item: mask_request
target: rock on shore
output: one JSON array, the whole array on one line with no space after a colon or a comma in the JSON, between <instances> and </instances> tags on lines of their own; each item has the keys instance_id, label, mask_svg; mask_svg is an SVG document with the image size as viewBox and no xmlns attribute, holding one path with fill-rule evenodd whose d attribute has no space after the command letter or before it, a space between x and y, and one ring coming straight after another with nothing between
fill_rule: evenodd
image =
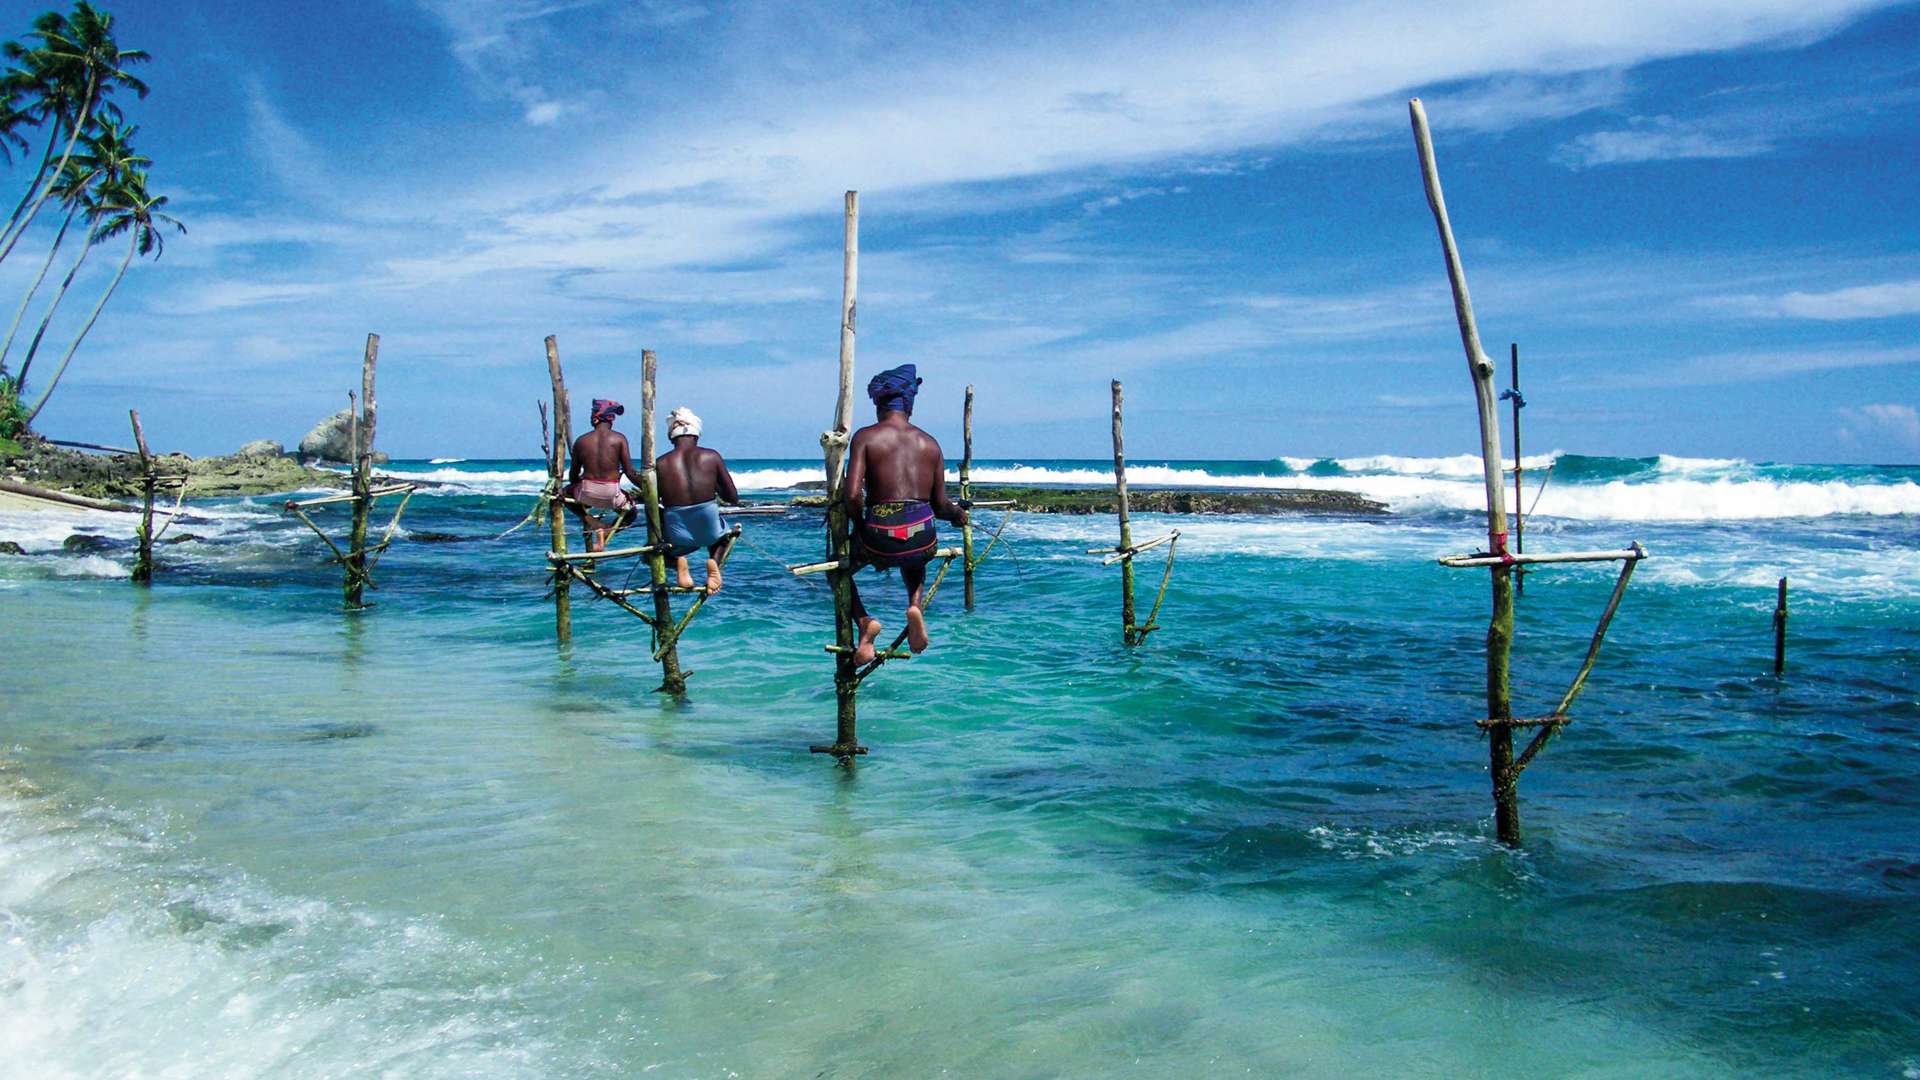
<instances>
[{"instance_id":1,"label":"rock on shore","mask_svg":"<svg viewBox=\"0 0 1920 1080\"><path fill-rule=\"evenodd\" d=\"M1231 515L1303 514L1378 516L1390 513L1384 504L1350 491L1315 489L1284 489L1220 490L1177 488L1131 488L1128 501L1132 512ZM1013 500L1021 512L1052 514L1117 514L1118 499L1112 488L1059 488L974 485L973 494L977 501ZM791 500L794 506L825 506L825 495L802 495Z\"/></svg>"},{"instance_id":2,"label":"rock on shore","mask_svg":"<svg viewBox=\"0 0 1920 1080\"><path fill-rule=\"evenodd\" d=\"M340 488L346 485L346 477L339 473L308 467L289 457L266 453L255 442L234 455L193 459L183 454L158 455L155 466L163 474L188 473L187 495L191 498L266 494L313 488ZM59 447L32 437L22 440L23 453L0 461L0 474L43 487L94 498L115 499L137 498L141 492L141 474L137 455L95 454Z\"/></svg>"}]
</instances>

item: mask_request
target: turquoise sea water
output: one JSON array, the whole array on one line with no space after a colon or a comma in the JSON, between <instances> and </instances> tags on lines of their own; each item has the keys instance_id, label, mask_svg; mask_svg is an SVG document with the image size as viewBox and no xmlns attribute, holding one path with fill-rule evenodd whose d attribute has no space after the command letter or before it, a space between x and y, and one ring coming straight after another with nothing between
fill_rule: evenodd
<instances>
[{"instance_id":1,"label":"turquoise sea water","mask_svg":"<svg viewBox=\"0 0 1920 1080\"><path fill-rule=\"evenodd\" d=\"M751 518L727 585L683 643L689 699L661 700L642 625L605 605L577 601L575 645L555 648L536 528L491 541L527 511L541 478L533 462L401 462L395 468L446 484L414 499L407 526L465 540L399 544L380 567L376 609L346 617L318 542L263 498L210 504L145 592L125 583L126 549L0 558L8 683L0 708L0 1074L27 1076L876 1076L1249 1075L1920 1076L1920 469L1564 456L1529 459L1529 488L1554 465L1527 535L1530 550L1649 546L1574 722L1521 780L1525 850L1494 845L1479 716L1486 575L1433 564L1482 540L1478 462L1464 458L1135 463L1133 482L1342 487L1384 499L1390 519L1141 519L1137 535L1183 530L1162 630L1136 651L1119 644L1118 576L1083 551L1114 540L1111 517L1016 517L979 580L980 608L965 615L952 578L932 610L933 651L879 673L860 695L865 758L848 770L804 749L832 736L829 594L775 565L818 556L819 517ZM1576 667L1613 573L1592 565L1534 573L1518 606L1516 706L1548 708ZM0 536L46 553L95 524L59 515L0 514ZM1101 483L1103 462L984 462L981 479ZM757 498L819 475L817 460L735 462ZM1773 583L1793 579L1790 669L1770 675ZM897 584L869 576L863 587L898 628Z\"/></svg>"}]
</instances>

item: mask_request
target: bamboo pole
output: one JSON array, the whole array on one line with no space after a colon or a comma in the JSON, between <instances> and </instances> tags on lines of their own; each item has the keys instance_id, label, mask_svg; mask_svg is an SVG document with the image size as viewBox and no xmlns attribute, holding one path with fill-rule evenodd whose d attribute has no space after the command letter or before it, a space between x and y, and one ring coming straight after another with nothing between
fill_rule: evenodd
<instances>
[{"instance_id":1,"label":"bamboo pole","mask_svg":"<svg viewBox=\"0 0 1920 1080\"><path fill-rule=\"evenodd\" d=\"M571 449L570 407L557 346L557 335L548 335L544 342L552 395L553 437L548 449L549 486L552 490L549 512L551 553L564 557L567 553L567 530L562 495L566 465ZM571 640L571 574L556 574L554 578L555 628L557 641L565 643Z\"/></svg>"},{"instance_id":2,"label":"bamboo pole","mask_svg":"<svg viewBox=\"0 0 1920 1080\"><path fill-rule=\"evenodd\" d=\"M974 397L974 387L968 383L965 392L963 414L963 455L959 475L959 492L962 505L971 508L972 424ZM964 601L965 611L972 612L975 607L975 594L974 573L975 567L973 530L970 513L962 527Z\"/></svg>"},{"instance_id":3,"label":"bamboo pole","mask_svg":"<svg viewBox=\"0 0 1920 1080\"><path fill-rule=\"evenodd\" d=\"M1440 565L1452 568L1471 568L1499 566L1504 565L1514 567L1544 564L1575 563L1632 560L1648 557L1644 547L1635 546L1621 550L1553 552L1532 555L1512 555L1502 556L1483 553L1447 556L1437 560Z\"/></svg>"},{"instance_id":4,"label":"bamboo pole","mask_svg":"<svg viewBox=\"0 0 1920 1080\"><path fill-rule=\"evenodd\" d=\"M378 334L368 333L364 352L359 410L351 422L353 448L353 502L344 593L345 605L350 610L364 607L364 590L367 574L367 556L365 551L368 516L372 500L369 496L375 431L376 404L374 394L379 341Z\"/></svg>"},{"instance_id":5,"label":"bamboo pole","mask_svg":"<svg viewBox=\"0 0 1920 1080\"><path fill-rule=\"evenodd\" d=\"M1111 398L1112 410L1111 425L1119 534L1118 551L1127 551L1133 548L1130 524L1129 502L1123 442L1123 390L1121 382L1116 379L1111 381ZM1134 572L1131 558L1122 561L1122 604L1123 642L1128 645L1138 644L1144 637L1135 633Z\"/></svg>"},{"instance_id":6,"label":"bamboo pole","mask_svg":"<svg viewBox=\"0 0 1920 1080\"><path fill-rule=\"evenodd\" d=\"M1454 300L1458 326L1475 391L1487 501L1488 551L1496 556L1507 554L1507 525L1498 424L1492 380L1494 366L1482 348L1464 271L1450 224L1423 105L1417 97L1408 103L1427 199L1436 224ZM1510 658L1513 632L1513 593L1510 564L1491 566L1492 609L1486 636L1486 677L1487 717L1497 720L1511 718ZM1497 834L1500 842L1518 846L1521 836L1510 727L1497 727L1489 730L1489 751Z\"/></svg>"},{"instance_id":7,"label":"bamboo pole","mask_svg":"<svg viewBox=\"0 0 1920 1080\"><path fill-rule=\"evenodd\" d=\"M156 482L153 464L137 410L129 409L129 415L141 466L143 498L141 520L137 534L138 550L131 578L137 584L150 584L153 572L152 550L154 535L153 523Z\"/></svg>"},{"instance_id":8,"label":"bamboo pole","mask_svg":"<svg viewBox=\"0 0 1920 1080\"><path fill-rule=\"evenodd\" d=\"M655 350L642 350L642 462L643 490L650 552L648 556L653 591L654 623L657 633L674 625L671 596L665 587L667 582L666 555L656 468L655 413L657 358ZM678 696L685 693L686 678L679 665L676 635L661 642L654 656L662 666L663 680L658 691Z\"/></svg>"},{"instance_id":9,"label":"bamboo pole","mask_svg":"<svg viewBox=\"0 0 1920 1080\"><path fill-rule=\"evenodd\" d=\"M827 524L827 555L835 568L828 571L834 605L836 657L835 661L836 733L834 744L809 746L811 752L831 754L843 764L868 750L857 742L856 696L859 682L852 656L856 645L852 621L852 564L849 523L845 501L845 462L852 424L854 363L856 342L858 245L858 192L847 191L844 203L843 260L843 292L839 350L838 391L833 428L822 436L828 500Z\"/></svg>"},{"instance_id":10,"label":"bamboo pole","mask_svg":"<svg viewBox=\"0 0 1920 1080\"><path fill-rule=\"evenodd\" d=\"M1788 617L1788 578L1783 576L1778 580L1776 608L1773 617L1774 639L1775 644L1773 670L1776 677L1783 675L1786 655L1786 637Z\"/></svg>"}]
</instances>

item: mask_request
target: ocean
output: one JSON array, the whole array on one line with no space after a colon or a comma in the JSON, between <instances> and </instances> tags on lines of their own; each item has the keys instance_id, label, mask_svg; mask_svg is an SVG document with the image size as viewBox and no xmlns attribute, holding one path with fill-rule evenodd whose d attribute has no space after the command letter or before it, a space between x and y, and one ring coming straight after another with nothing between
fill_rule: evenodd
<instances>
[{"instance_id":1,"label":"ocean","mask_svg":"<svg viewBox=\"0 0 1920 1080\"><path fill-rule=\"evenodd\" d=\"M978 610L963 612L957 570L930 611L932 650L882 669L861 691L862 759L849 769L805 750L833 735L829 592L780 568L821 554L818 512L749 518L725 586L680 644L689 697L663 700L639 621L576 593L572 647L554 645L540 523L495 540L529 511L545 475L536 461L404 460L391 469L442 484L416 495L365 612L346 616L320 543L267 496L194 505L149 590L127 584L129 521L0 511L0 534L32 554L0 557L6 687L0 701L0 1076L1547 1076L1920 1076L1920 467L1560 455L1527 458L1528 550L1648 547L1572 722L1520 780L1524 848L1494 843L1481 714L1487 576L1434 563L1485 541L1477 458L1130 462L1134 486L1331 487L1387 502L1387 518L1138 516L1136 536L1182 530L1161 629L1135 650L1120 644L1119 575L1084 550L1115 542L1113 518L1016 515L978 578ZM1578 564L1530 573L1516 608L1515 710L1548 709L1576 669L1616 568ZM976 482L1107 484L1105 461L982 461ZM754 499L821 475L818 459L734 461ZM1771 674L1774 586L1791 578L1788 669ZM892 631L900 627L898 583L865 574L863 588ZM94 551L61 550L73 532L106 533Z\"/></svg>"}]
</instances>

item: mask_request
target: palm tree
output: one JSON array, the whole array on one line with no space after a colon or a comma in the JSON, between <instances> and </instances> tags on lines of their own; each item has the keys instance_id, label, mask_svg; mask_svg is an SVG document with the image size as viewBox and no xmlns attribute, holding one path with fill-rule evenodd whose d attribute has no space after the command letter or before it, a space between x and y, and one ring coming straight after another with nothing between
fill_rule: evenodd
<instances>
[{"instance_id":1,"label":"palm tree","mask_svg":"<svg viewBox=\"0 0 1920 1080\"><path fill-rule=\"evenodd\" d=\"M57 118L49 143L49 149L64 125L69 137L52 175L58 179L81 136L90 128L103 104L116 121L119 115L105 99L119 86L126 86L144 98L149 88L125 69L150 58L144 50L121 50L113 37L113 15L95 9L87 0L78 0L70 19L54 20L42 15L32 36L40 38L40 47L31 51L19 50L24 72L29 72ZM38 193L11 224L0 249L0 260L4 260L27 229L56 185L37 181ZM10 57L18 47L8 48Z\"/></svg>"},{"instance_id":2,"label":"palm tree","mask_svg":"<svg viewBox=\"0 0 1920 1080\"><path fill-rule=\"evenodd\" d=\"M94 133L86 138L83 150L72 158L55 186L54 193L68 210L40 271L23 297L0 349L0 371L4 366L24 315L51 267L75 217L96 203L91 191L111 189L132 172L150 165L150 160L132 150L131 139L139 127L122 125L104 119ZM36 348L79 267L77 260L49 307L34 338ZM25 380L35 350L30 350L19 372L19 380Z\"/></svg>"},{"instance_id":3,"label":"palm tree","mask_svg":"<svg viewBox=\"0 0 1920 1080\"><path fill-rule=\"evenodd\" d=\"M145 171L131 172L112 188L102 192L99 205L92 210L91 217L98 222L90 233L89 244L100 242L125 232L129 234L129 247L115 275L61 359L54 375L26 415L30 424L44 406L80 345L125 274L135 254L159 256L163 248L163 234L158 225L170 225L183 234L187 231L182 223L161 211L168 201L167 197L149 195Z\"/></svg>"}]
</instances>

